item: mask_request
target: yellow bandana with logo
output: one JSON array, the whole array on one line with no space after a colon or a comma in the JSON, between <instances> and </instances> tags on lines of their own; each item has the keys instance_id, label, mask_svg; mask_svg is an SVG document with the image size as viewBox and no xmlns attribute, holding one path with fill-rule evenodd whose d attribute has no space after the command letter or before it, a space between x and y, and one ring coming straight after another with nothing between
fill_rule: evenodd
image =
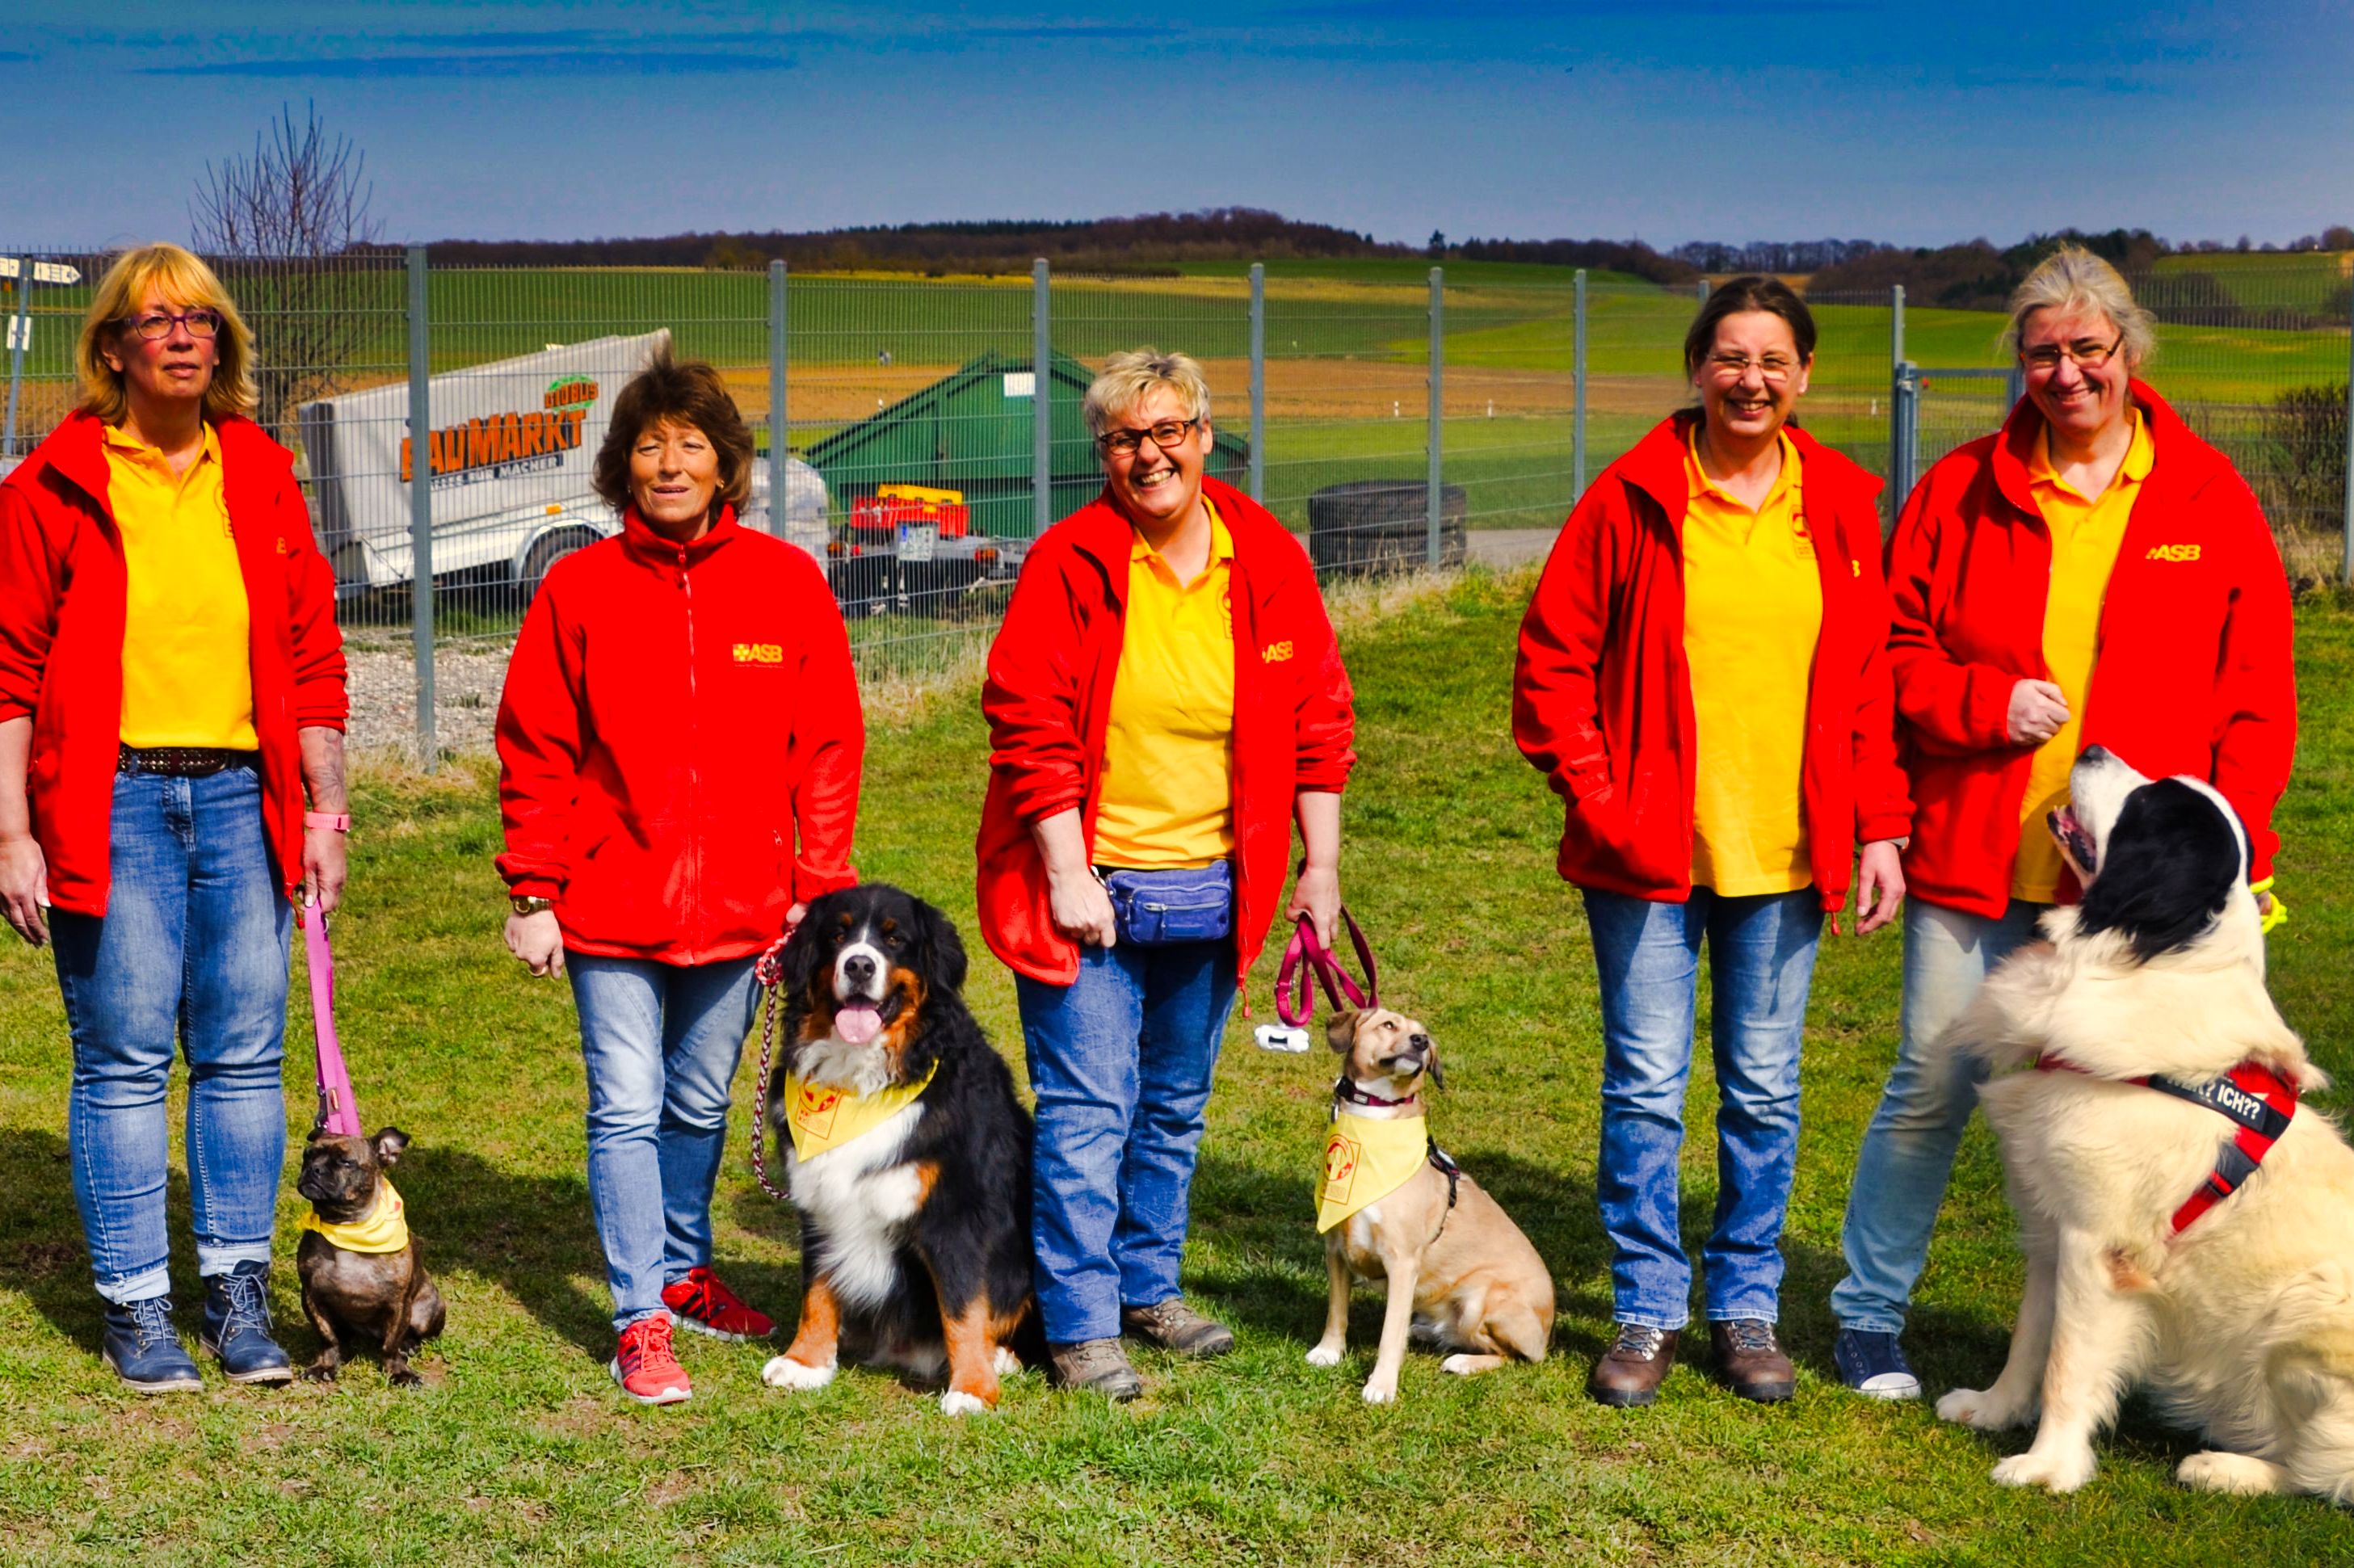
<instances>
[{"instance_id":1,"label":"yellow bandana with logo","mask_svg":"<svg viewBox=\"0 0 2354 1568\"><path fill-rule=\"evenodd\" d=\"M938 1071L937 1062L919 1082L888 1087L870 1095L859 1096L839 1087L806 1082L790 1074L786 1085L787 1118L797 1159L806 1161L854 1140L909 1107L929 1084Z\"/></svg>"},{"instance_id":2,"label":"yellow bandana with logo","mask_svg":"<svg viewBox=\"0 0 2354 1568\"><path fill-rule=\"evenodd\" d=\"M356 1253L383 1255L402 1252L411 1244L402 1199L388 1180L379 1176L377 1200L369 1212L357 1221L340 1224L325 1222L313 1211L302 1220L300 1229L315 1232L339 1249Z\"/></svg>"},{"instance_id":3,"label":"yellow bandana with logo","mask_svg":"<svg viewBox=\"0 0 2354 1568\"><path fill-rule=\"evenodd\" d=\"M1425 1116L1377 1120L1343 1114L1331 1122L1323 1148L1322 1172L1318 1191L1320 1234L1397 1190L1427 1160L1430 1146Z\"/></svg>"}]
</instances>

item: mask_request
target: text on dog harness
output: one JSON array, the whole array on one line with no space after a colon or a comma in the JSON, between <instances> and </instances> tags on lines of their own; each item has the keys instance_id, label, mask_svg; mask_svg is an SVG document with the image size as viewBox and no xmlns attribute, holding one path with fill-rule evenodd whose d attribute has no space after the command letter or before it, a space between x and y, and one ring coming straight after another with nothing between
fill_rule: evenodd
<instances>
[{"instance_id":1,"label":"text on dog harness","mask_svg":"<svg viewBox=\"0 0 2354 1568\"><path fill-rule=\"evenodd\" d=\"M2299 1098L2297 1086L2253 1062L2240 1065L2222 1076L2194 1085L2157 1074L2120 1081L2145 1086L2204 1107L2233 1121L2241 1129L2219 1157L2215 1169L2172 1216L2171 1230L2178 1234L2239 1188L2253 1175L2294 1118ZM2084 1071L2062 1058L2046 1054L2036 1062L2037 1071Z\"/></svg>"}]
</instances>

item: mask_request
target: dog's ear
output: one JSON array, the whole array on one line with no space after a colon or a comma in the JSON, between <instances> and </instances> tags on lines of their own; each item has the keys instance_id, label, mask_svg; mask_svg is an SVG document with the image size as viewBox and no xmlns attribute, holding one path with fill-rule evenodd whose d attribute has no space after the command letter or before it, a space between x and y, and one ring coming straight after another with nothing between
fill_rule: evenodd
<instances>
[{"instance_id":1,"label":"dog's ear","mask_svg":"<svg viewBox=\"0 0 2354 1568\"><path fill-rule=\"evenodd\" d=\"M914 899L926 960L925 978L927 984L942 988L951 992L960 992L968 975L968 959L960 937L953 922L940 910L922 899Z\"/></svg>"},{"instance_id":2,"label":"dog's ear","mask_svg":"<svg viewBox=\"0 0 2354 1568\"><path fill-rule=\"evenodd\" d=\"M316 1143L327 1134L323 1126L313 1126L304 1139L306 1148Z\"/></svg>"},{"instance_id":3,"label":"dog's ear","mask_svg":"<svg viewBox=\"0 0 2354 1568\"><path fill-rule=\"evenodd\" d=\"M1434 1043L1426 1054L1425 1059L1425 1074L1434 1087L1443 1091L1446 1087L1445 1077L1441 1067L1438 1049Z\"/></svg>"},{"instance_id":4,"label":"dog's ear","mask_svg":"<svg viewBox=\"0 0 2354 1568\"><path fill-rule=\"evenodd\" d=\"M393 1167L411 1142L409 1136L396 1127L388 1125L374 1135L371 1144L380 1166L387 1169Z\"/></svg>"},{"instance_id":5,"label":"dog's ear","mask_svg":"<svg viewBox=\"0 0 2354 1568\"><path fill-rule=\"evenodd\" d=\"M820 934L834 916L839 899L831 893L811 900L779 956L779 988L789 997L799 997L805 991L812 978L820 948Z\"/></svg>"},{"instance_id":6,"label":"dog's ear","mask_svg":"<svg viewBox=\"0 0 2354 1568\"><path fill-rule=\"evenodd\" d=\"M1326 1034L1328 1044L1334 1053L1345 1057L1352 1050L1360 1015L1352 1010L1336 1012L1328 1022Z\"/></svg>"}]
</instances>

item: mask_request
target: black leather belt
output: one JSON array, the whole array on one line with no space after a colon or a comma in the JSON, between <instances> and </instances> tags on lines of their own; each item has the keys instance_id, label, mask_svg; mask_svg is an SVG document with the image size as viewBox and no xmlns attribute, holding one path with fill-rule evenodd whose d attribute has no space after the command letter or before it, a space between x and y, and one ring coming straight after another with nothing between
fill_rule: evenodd
<instances>
[{"instance_id":1,"label":"black leather belt","mask_svg":"<svg viewBox=\"0 0 2354 1568\"><path fill-rule=\"evenodd\" d=\"M134 748L125 745L119 747L118 773L150 774L174 777L207 777L237 767L258 767L259 751L210 747L181 747Z\"/></svg>"}]
</instances>

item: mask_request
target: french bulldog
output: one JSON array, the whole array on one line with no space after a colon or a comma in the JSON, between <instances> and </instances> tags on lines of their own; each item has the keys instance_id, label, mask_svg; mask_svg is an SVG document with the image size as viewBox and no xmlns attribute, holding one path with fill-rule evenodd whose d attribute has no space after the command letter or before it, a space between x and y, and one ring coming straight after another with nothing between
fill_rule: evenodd
<instances>
[{"instance_id":1,"label":"french bulldog","mask_svg":"<svg viewBox=\"0 0 2354 1568\"><path fill-rule=\"evenodd\" d=\"M388 1383L412 1387L423 1380L408 1366L408 1356L422 1341L443 1331L445 1305L422 1266L417 1244L408 1233L401 1200L385 1174L412 1141L402 1130L387 1125L370 1139L313 1131L307 1141L296 1190L313 1202L314 1213L305 1222L296 1255L303 1309L323 1341L323 1349L304 1372L306 1379L333 1381L344 1359L345 1341L364 1339L379 1344Z\"/></svg>"}]
</instances>

